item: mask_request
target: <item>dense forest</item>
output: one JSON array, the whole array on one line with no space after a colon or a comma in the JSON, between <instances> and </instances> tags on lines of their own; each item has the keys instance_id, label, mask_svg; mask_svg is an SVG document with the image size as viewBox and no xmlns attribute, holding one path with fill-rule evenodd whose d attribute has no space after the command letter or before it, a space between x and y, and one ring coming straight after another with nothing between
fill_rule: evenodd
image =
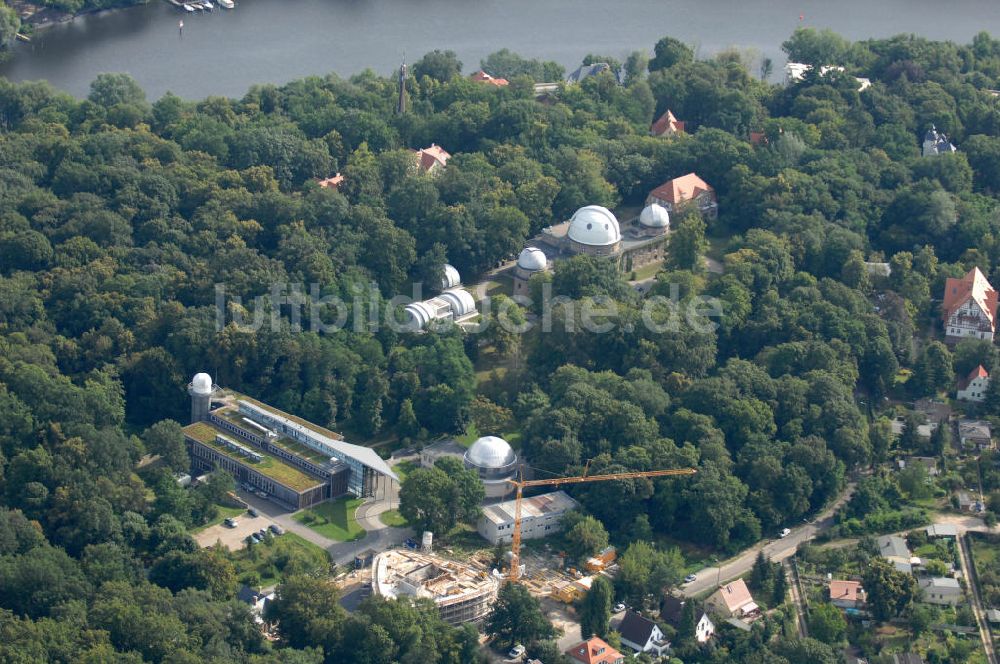
<instances>
[{"instance_id":1,"label":"dense forest","mask_svg":"<svg viewBox=\"0 0 1000 664\"><path fill-rule=\"evenodd\" d=\"M280 642L265 642L239 603L231 563L215 550L198 550L188 532L212 500L178 491L168 472L185 464L176 422L186 419L185 383L194 372L208 369L217 381L361 440L396 435L415 443L466 430L477 412L519 430L524 455L547 472L573 472L588 460L601 471L696 465L696 478L597 484L574 493L616 540L638 531L731 552L813 512L838 493L847 472L887 458L888 432L872 416L902 367L912 368L911 396L929 395L951 380L951 353L924 339L935 328L944 280L977 266L990 276L1000 261L1000 42L982 33L966 46L908 36L852 43L830 33L800 29L784 45L790 59L817 65L801 82L781 87L760 79L735 50L699 61L684 43L665 37L650 56L636 51L623 63L595 54L623 75L601 74L537 100L531 84L563 75L561 67L499 52L481 64L512 83L500 89L470 81L451 52L432 52L412 66L409 113L396 114L396 78L365 72L345 80L332 75L252 88L241 100L212 97L192 104L170 94L152 103L128 76L106 73L93 82L89 98L79 101L42 83L0 83L0 592L0 660L23 662L312 662L471 661L475 633L447 628L427 606L404 607L373 600L349 617L336 604L335 592L307 576L290 576L279 589ZM255 332L216 324L215 284L226 284L229 316L269 310L272 284L318 284L323 295L374 298L380 307L414 283L435 284L446 260L470 280L518 251L529 237L586 205L640 205L653 186L694 170L719 193L719 217L677 216L666 266L651 293L717 297L722 313L714 330L684 325L667 335L624 323L601 335L572 324L570 308L556 309L554 332L491 340L511 359L509 371L477 386L479 339L454 328L420 336L352 324L332 333L296 329L289 317ZM580 299L614 297L624 321L637 321L643 301L606 262L578 258L556 265L553 290ZM826 662L822 644L805 640L769 651L759 631L699 656L711 662ZM454 157L437 177L416 172L409 148L443 145ZM947 133L959 151L923 159L919 143L930 124ZM668 108L688 125L686 134L669 139L649 136L650 123ZM152 473L135 468L145 453L161 454L168 463ZM340 171L346 179L339 191L319 188L315 181ZM865 261L890 263L889 277L870 276ZM706 251L720 258L722 275L704 271ZM873 83L860 93L856 75ZM820 75L821 64L845 67Z\"/></svg>"}]
</instances>

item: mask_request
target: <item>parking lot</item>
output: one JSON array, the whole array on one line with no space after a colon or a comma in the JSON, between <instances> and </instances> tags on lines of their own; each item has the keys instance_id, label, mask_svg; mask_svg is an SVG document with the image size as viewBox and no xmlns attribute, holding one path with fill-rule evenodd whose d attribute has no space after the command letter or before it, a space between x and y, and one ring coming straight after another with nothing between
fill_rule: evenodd
<instances>
[{"instance_id":1,"label":"parking lot","mask_svg":"<svg viewBox=\"0 0 1000 664\"><path fill-rule=\"evenodd\" d=\"M238 523L234 529L222 524L212 526L196 534L195 538L200 546L205 547L214 545L218 542L232 551L242 549L245 545L244 539L252 533L262 529L267 529L275 522L263 515L253 517L244 512L236 518Z\"/></svg>"}]
</instances>

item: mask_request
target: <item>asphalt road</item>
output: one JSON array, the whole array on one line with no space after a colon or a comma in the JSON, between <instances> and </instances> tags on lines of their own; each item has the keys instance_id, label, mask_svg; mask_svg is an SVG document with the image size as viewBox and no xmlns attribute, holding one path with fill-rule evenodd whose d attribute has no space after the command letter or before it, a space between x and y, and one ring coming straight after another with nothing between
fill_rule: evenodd
<instances>
[{"instance_id":1,"label":"asphalt road","mask_svg":"<svg viewBox=\"0 0 1000 664\"><path fill-rule=\"evenodd\" d=\"M761 550L774 562L779 562L793 555L801 544L812 539L818 534L830 528L834 523L833 516L838 509L849 500L856 486L855 482L849 482L837 500L825 510L813 521L795 528L783 539L767 540L745 550L735 557L717 566L705 568L698 572L696 580L682 587L682 594L687 597L693 597L714 589L719 585L739 577L749 572Z\"/></svg>"}]
</instances>

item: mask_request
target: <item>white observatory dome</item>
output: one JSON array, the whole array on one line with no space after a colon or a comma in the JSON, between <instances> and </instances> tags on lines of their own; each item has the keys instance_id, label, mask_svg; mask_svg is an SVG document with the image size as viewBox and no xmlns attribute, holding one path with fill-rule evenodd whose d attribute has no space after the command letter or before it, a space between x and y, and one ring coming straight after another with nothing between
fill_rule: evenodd
<instances>
[{"instance_id":1,"label":"white observatory dome","mask_svg":"<svg viewBox=\"0 0 1000 664\"><path fill-rule=\"evenodd\" d=\"M443 273L441 283L441 290L445 290L453 288L457 286L461 283L460 275L456 268L449 264L445 264L442 269Z\"/></svg>"},{"instance_id":2,"label":"white observatory dome","mask_svg":"<svg viewBox=\"0 0 1000 664\"><path fill-rule=\"evenodd\" d=\"M203 372L195 375L192 380L191 385L192 391L197 394L206 395L210 394L213 390L213 382L212 377L208 374Z\"/></svg>"},{"instance_id":3,"label":"white observatory dome","mask_svg":"<svg viewBox=\"0 0 1000 664\"><path fill-rule=\"evenodd\" d=\"M602 206L590 205L581 208L575 212L571 220L568 235L570 239L584 245L593 246L606 246L615 244L621 240L621 236L619 224L612 212Z\"/></svg>"},{"instance_id":4,"label":"white observatory dome","mask_svg":"<svg viewBox=\"0 0 1000 664\"><path fill-rule=\"evenodd\" d=\"M484 469L502 468L516 462L516 456L510 445L504 439L494 436L485 436L476 440L465 454L465 460L471 465Z\"/></svg>"},{"instance_id":5,"label":"white observatory dome","mask_svg":"<svg viewBox=\"0 0 1000 664\"><path fill-rule=\"evenodd\" d=\"M639 220L641 225L648 228L669 228L669 212L662 206L656 203L652 203L644 208L641 213Z\"/></svg>"},{"instance_id":6,"label":"white observatory dome","mask_svg":"<svg viewBox=\"0 0 1000 664\"><path fill-rule=\"evenodd\" d=\"M547 259L545 254L539 249L535 247L527 247L519 254L517 265L524 270L533 271L545 270L547 263Z\"/></svg>"}]
</instances>

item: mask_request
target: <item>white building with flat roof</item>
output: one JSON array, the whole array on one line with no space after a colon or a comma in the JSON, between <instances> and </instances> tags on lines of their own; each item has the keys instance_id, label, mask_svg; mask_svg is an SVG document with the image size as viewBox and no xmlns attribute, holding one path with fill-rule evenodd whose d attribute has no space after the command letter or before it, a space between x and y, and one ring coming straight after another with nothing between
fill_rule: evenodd
<instances>
[{"instance_id":1,"label":"white building with flat roof","mask_svg":"<svg viewBox=\"0 0 1000 664\"><path fill-rule=\"evenodd\" d=\"M577 503L562 490L522 499L521 512L521 533L522 539L538 538L553 534L560 530L562 516L577 507ZM512 540L516 505L516 501L511 500L483 507L477 528L479 534L491 543L508 542Z\"/></svg>"}]
</instances>

